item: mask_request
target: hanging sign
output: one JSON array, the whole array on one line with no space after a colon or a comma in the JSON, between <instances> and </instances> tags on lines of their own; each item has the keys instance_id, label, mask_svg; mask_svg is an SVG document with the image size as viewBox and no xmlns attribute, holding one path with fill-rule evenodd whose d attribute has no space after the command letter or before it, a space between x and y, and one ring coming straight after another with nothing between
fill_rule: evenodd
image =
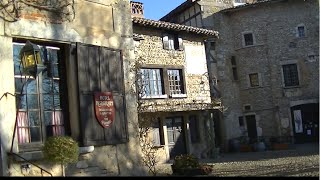
<instances>
[{"instance_id":1,"label":"hanging sign","mask_svg":"<svg viewBox=\"0 0 320 180\"><path fill-rule=\"evenodd\" d=\"M111 92L95 92L94 94L95 112L96 118L101 125L105 128L106 128L110 127L115 118L115 110L113 97Z\"/></svg>"}]
</instances>

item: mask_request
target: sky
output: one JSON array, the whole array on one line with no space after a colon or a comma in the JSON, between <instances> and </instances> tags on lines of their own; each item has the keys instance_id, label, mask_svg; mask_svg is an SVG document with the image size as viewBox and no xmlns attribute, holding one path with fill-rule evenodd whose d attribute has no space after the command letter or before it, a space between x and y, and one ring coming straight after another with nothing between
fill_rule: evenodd
<instances>
[{"instance_id":1,"label":"sky","mask_svg":"<svg viewBox=\"0 0 320 180\"><path fill-rule=\"evenodd\" d=\"M157 20L158 20L164 16L172 10L187 0L134 0L134 2L139 2L143 3L144 7L144 18L148 19Z\"/></svg>"}]
</instances>

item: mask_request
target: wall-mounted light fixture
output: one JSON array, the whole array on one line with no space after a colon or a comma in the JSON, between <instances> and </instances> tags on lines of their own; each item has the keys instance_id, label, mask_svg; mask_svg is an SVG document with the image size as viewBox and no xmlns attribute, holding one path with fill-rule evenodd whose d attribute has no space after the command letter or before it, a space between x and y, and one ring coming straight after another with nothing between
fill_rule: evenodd
<instances>
[{"instance_id":1,"label":"wall-mounted light fixture","mask_svg":"<svg viewBox=\"0 0 320 180\"><path fill-rule=\"evenodd\" d=\"M34 44L29 41L27 41L25 45L21 50L20 53L20 57L23 69L22 71L23 75L27 75L32 76L35 78L39 73L45 69L45 67L41 58L40 52L40 48L35 44Z\"/></svg>"}]
</instances>

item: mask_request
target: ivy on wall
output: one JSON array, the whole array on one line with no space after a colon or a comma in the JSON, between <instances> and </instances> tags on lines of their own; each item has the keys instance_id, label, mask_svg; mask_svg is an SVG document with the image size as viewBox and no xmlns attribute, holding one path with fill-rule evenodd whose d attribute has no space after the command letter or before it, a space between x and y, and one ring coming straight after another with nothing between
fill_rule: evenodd
<instances>
[{"instance_id":1,"label":"ivy on wall","mask_svg":"<svg viewBox=\"0 0 320 180\"><path fill-rule=\"evenodd\" d=\"M32 15L36 17L42 14L52 14L52 18L53 16L61 21L72 21L75 17L74 0L1 0L0 3L0 17L4 20L9 22L13 22L17 21L26 14L30 14L30 12L34 13ZM49 15L45 16L43 17L49 17L47 16Z\"/></svg>"}]
</instances>

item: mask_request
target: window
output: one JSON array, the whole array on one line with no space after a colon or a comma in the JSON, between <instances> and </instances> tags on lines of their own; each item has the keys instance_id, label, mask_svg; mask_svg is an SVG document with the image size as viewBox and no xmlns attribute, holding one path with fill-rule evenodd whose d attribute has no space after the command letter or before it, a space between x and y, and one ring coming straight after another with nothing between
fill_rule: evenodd
<instances>
[{"instance_id":1,"label":"window","mask_svg":"<svg viewBox=\"0 0 320 180\"><path fill-rule=\"evenodd\" d=\"M62 81L67 78L59 78L64 74L63 69L63 64L60 57L61 50L57 47L39 46L41 50L41 56L48 68L41 73L36 78L23 76L21 74L19 52L25 44L19 43L14 43L13 46L14 68L15 80L15 92L17 96L17 107L18 111L17 116L17 132L19 145L35 143L43 143L47 137L57 135L65 135L65 118L64 113L66 92L64 89L64 85Z\"/></svg>"},{"instance_id":2,"label":"window","mask_svg":"<svg viewBox=\"0 0 320 180\"><path fill-rule=\"evenodd\" d=\"M152 97L153 96L159 96L164 94L163 90L162 75L161 69L141 69L142 87L140 88L142 88L140 92L142 96Z\"/></svg>"},{"instance_id":3,"label":"window","mask_svg":"<svg viewBox=\"0 0 320 180\"><path fill-rule=\"evenodd\" d=\"M167 35L169 34L165 34L163 37L163 45L164 49L169 50L183 50L183 42L181 36L180 38L177 34L173 34Z\"/></svg>"},{"instance_id":4,"label":"window","mask_svg":"<svg viewBox=\"0 0 320 180\"><path fill-rule=\"evenodd\" d=\"M189 126L190 130L191 140L192 143L196 143L200 141L200 134L199 127L199 123L196 116L194 115L193 115L189 117Z\"/></svg>"},{"instance_id":5,"label":"window","mask_svg":"<svg viewBox=\"0 0 320 180\"><path fill-rule=\"evenodd\" d=\"M245 46L249 46L254 44L253 38L253 34L251 33L246 33L242 36L244 36L244 44Z\"/></svg>"},{"instance_id":6,"label":"window","mask_svg":"<svg viewBox=\"0 0 320 180\"><path fill-rule=\"evenodd\" d=\"M282 65L283 73L284 83L285 87L294 86L298 86L299 84L299 80L298 73L297 64L285 64L287 65Z\"/></svg>"},{"instance_id":7,"label":"window","mask_svg":"<svg viewBox=\"0 0 320 180\"><path fill-rule=\"evenodd\" d=\"M237 68L235 56L232 56L231 58L231 62L232 68L233 78L234 80L238 80L238 77Z\"/></svg>"},{"instance_id":8,"label":"window","mask_svg":"<svg viewBox=\"0 0 320 180\"><path fill-rule=\"evenodd\" d=\"M298 37L305 37L305 27L303 26L298 26L297 29L297 33Z\"/></svg>"},{"instance_id":9,"label":"window","mask_svg":"<svg viewBox=\"0 0 320 180\"><path fill-rule=\"evenodd\" d=\"M167 98L167 94L168 94L173 98L181 97L185 97L184 79L182 74L183 70L181 69L177 69L157 68L143 68L140 70L141 74L141 78L138 87L140 89L138 89L140 97L145 98Z\"/></svg>"},{"instance_id":10,"label":"window","mask_svg":"<svg viewBox=\"0 0 320 180\"><path fill-rule=\"evenodd\" d=\"M182 76L182 71L180 70L173 69L171 70L167 70L168 75L169 89L170 96L174 96L178 94L184 94L183 86L182 86L183 84L181 76Z\"/></svg>"},{"instance_id":11,"label":"window","mask_svg":"<svg viewBox=\"0 0 320 180\"><path fill-rule=\"evenodd\" d=\"M251 73L253 74L249 74L250 85L251 87L255 87L259 86L259 77L258 73Z\"/></svg>"}]
</instances>

